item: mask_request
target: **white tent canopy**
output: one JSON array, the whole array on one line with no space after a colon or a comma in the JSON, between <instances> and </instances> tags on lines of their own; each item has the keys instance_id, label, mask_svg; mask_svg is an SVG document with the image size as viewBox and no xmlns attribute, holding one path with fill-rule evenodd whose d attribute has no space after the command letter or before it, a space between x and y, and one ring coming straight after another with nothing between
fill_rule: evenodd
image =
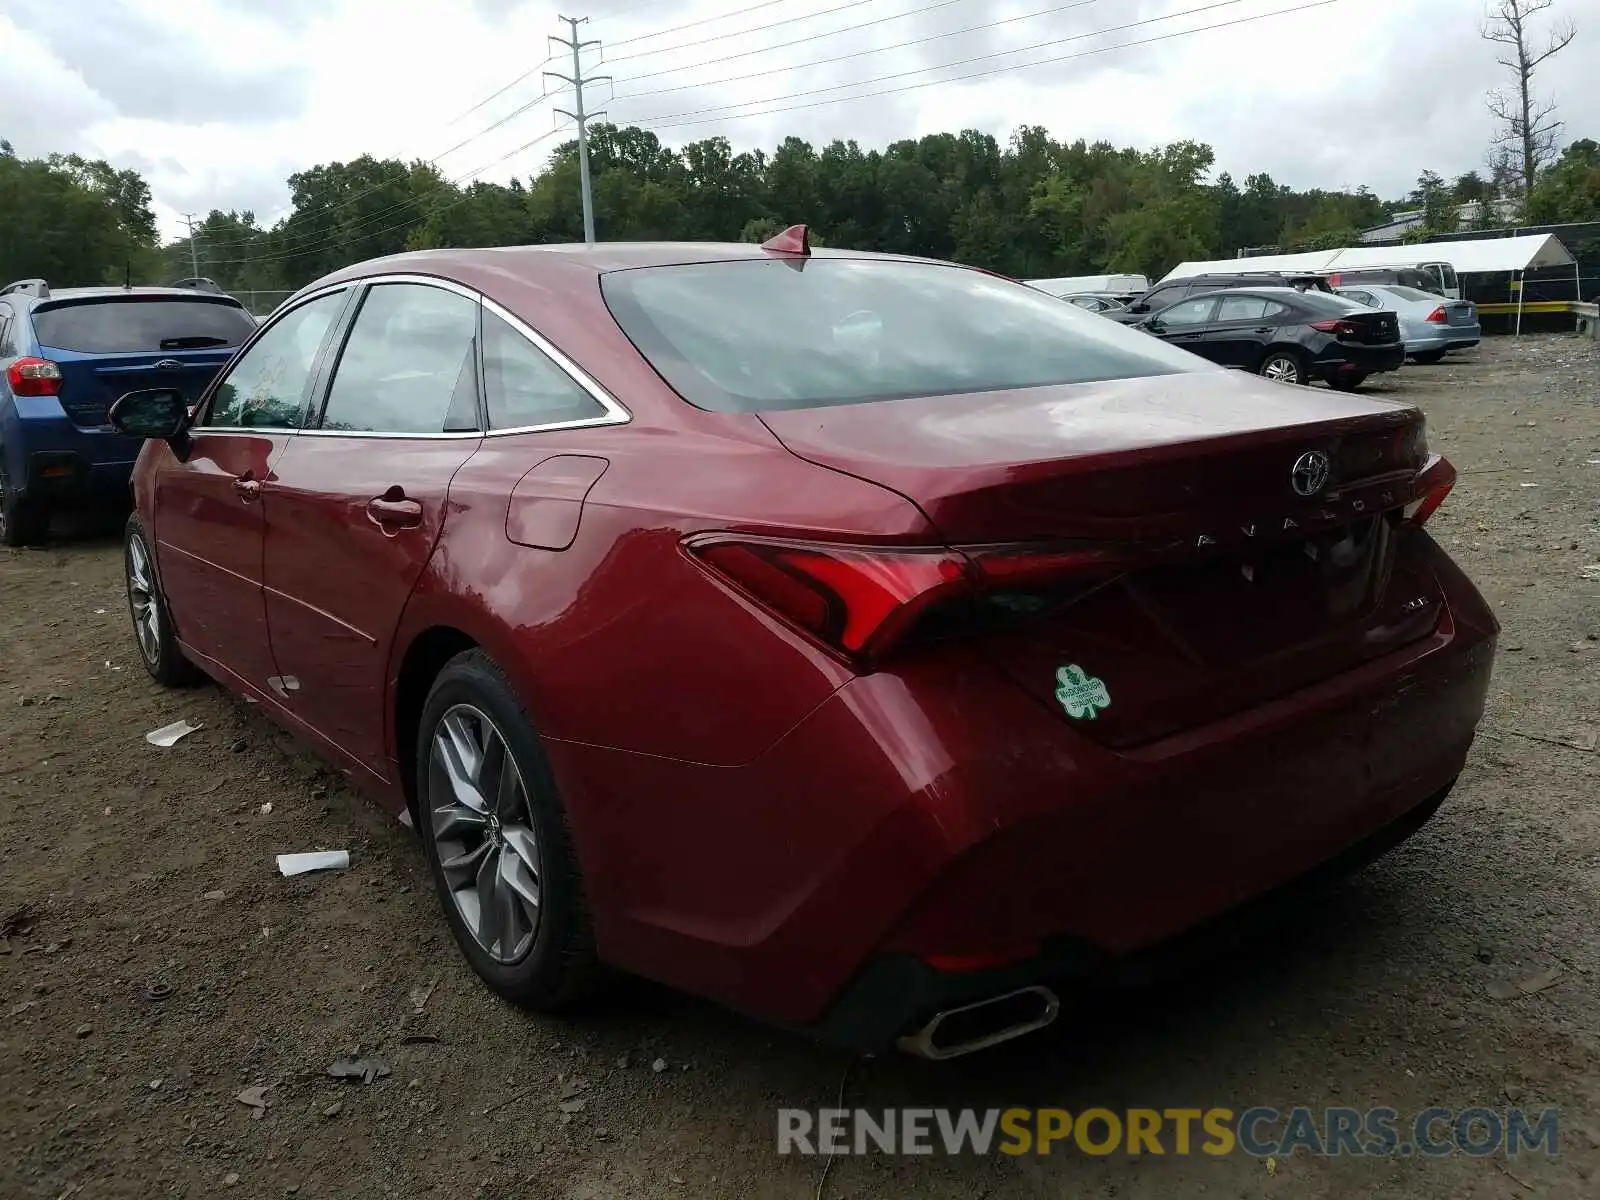
<instances>
[{"instance_id":1,"label":"white tent canopy","mask_svg":"<svg viewBox=\"0 0 1600 1200\"><path fill-rule=\"evenodd\" d=\"M1370 246L1295 254L1181 263L1165 276L1163 281L1203 274L1236 274L1257 271L1320 272L1368 267L1414 267L1426 263L1449 263L1458 275L1500 272L1517 272L1574 264L1575 258L1555 235L1535 234L1514 237L1422 243L1385 247Z\"/></svg>"}]
</instances>

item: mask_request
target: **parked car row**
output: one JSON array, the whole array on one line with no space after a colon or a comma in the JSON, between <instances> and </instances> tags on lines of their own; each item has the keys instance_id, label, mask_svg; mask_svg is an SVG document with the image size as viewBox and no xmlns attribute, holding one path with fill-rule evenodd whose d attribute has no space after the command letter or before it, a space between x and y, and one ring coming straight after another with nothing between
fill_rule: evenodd
<instances>
[{"instance_id":1,"label":"parked car row","mask_svg":"<svg viewBox=\"0 0 1600 1200\"><path fill-rule=\"evenodd\" d=\"M1433 277L1421 271L1367 269L1339 274L1262 272L1235 275L1205 274L1166 280L1126 304L1111 304L1095 293L1063 294L1059 298L1121 324L1130 325L1219 364L1298 384L1319 380L1344 390L1354 390L1374 374L1396 370L1406 361L1435 364L1448 352L1478 345L1481 333L1475 306L1400 282L1402 277L1428 283Z\"/></svg>"},{"instance_id":2,"label":"parked car row","mask_svg":"<svg viewBox=\"0 0 1600 1200\"><path fill-rule=\"evenodd\" d=\"M1398 316L1321 292L1257 286L1185 297L1141 330L1097 318L1013 281L950 264L812 247L797 226L762 245L606 244L418 252L357 264L314 282L284 304L204 389L141 359L109 416L117 436L143 437L125 546L133 645L160 683L211 676L302 737L419 833L445 919L470 966L497 993L544 1009L577 1006L614 969L636 972L839 1044L949 1058L1019 1036L1054 1020L1064 991L1317 874L1355 867L1419 829L1452 789L1482 712L1498 627L1490 609L1425 528L1455 479L1409 404L1297 390L1222 369L1179 347L1192 337L1221 360L1349 382L1334 345L1374 369L1397 354Z\"/></svg>"}]
</instances>

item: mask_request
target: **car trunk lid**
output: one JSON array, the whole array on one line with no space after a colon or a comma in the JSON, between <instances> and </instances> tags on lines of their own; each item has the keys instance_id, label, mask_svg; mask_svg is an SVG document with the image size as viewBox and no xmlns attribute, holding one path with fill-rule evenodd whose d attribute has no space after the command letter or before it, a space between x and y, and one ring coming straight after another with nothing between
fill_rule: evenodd
<instances>
[{"instance_id":1,"label":"car trunk lid","mask_svg":"<svg viewBox=\"0 0 1600 1200\"><path fill-rule=\"evenodd\" d=\"M1055 579L988 588L978 599L928 614L919 636L969 639L993 665L1097 740L1119 747L1143 743L1279 695L1428 635L1439 615L1439 587L1395 552L1409 535L1395 514L1424 493L1422 423L1417 410L1375 400L1272 384L1232 374L1207 372L1182 376L766 413L762 418L791 452L810 461L893 488L918 505L944 540L981 565L994 545L1039 547L1080 565ZM1073 668L1105 685L1108 705L1077 705Z\"/></svg>"}]
</instances>

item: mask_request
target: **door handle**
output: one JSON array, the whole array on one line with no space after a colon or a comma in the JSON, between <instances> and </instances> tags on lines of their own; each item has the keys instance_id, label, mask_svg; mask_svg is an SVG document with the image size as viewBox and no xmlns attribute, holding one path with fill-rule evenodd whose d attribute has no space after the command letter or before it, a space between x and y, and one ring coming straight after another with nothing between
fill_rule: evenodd
<instances>
[{"instance_id":1,"label":"door handle","mask_svg":"<svg viewBox=\"0 0 1600 1200\"><path fill-rule=\"evenodd\" d=\"M423 509L419 502L404 497L403 493L399 495L387 494L369 500L366 507L369 519L387 532L395 529L415 527L422 523ZM393 488L391 492L399 491Z\"/></svg>"},{"instance_id":2,"label":"door handle","mask_svg":"<svg viewBox=\"0 0 1600 1200\"><path fill-rule=\"evenodd\" d=\"M259 498L262 484L247 473L233 480L233 488L242 501L249 503L255 501Z\"/></svg>"},{"instance_id":3,"label":"door handle","mask_svg":"<svg viewBox=\"0 0 1600 1200\"><path fill-rule=\"evenodd\" d=\"M1275 327L1270 326L1256 327L1253 332L1260 334L1272 333Z\"/></svg>"}]
</instances>

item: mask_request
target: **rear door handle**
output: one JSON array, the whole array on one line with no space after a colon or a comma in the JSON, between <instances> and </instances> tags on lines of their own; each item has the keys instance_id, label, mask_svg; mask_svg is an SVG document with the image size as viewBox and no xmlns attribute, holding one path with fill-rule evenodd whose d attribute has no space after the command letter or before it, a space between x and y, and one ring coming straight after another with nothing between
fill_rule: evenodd
<instances>
[{"instance_id":1,"label":"rear door handle","mask_svg":"<svg viewBox=\"0 0 1600 1200\"><path fill-rule=\"evenodd\" d=\"M261 483L247 473L233 480L233 488L240 499L247 503L256 501L260 497Z\"/></svg>"},{"instance_id":2,"label":"rear door handle","mask_svg":"<svg viewBox=\"0 0 1600 1200\"><path fill-rule=\"evenodd\" d=\"M1258 334L1265 334L1273 332L1275 327L1270 326L1256 327L1253 331Z\"/></svg>"},{"instance_id":3,"label":"rear door handle","mask_svg":"<svg viewBox=\"0 0 1600 1200\"><path fill-rule=\"evenodd\" d=\"M400 528L416 527L422 523L423 509L419 502L404 497L403 492L396 488L382 496L370 499L366 507L369 518L375 524L388 531Z\"/></svg>"}]
</instances>

